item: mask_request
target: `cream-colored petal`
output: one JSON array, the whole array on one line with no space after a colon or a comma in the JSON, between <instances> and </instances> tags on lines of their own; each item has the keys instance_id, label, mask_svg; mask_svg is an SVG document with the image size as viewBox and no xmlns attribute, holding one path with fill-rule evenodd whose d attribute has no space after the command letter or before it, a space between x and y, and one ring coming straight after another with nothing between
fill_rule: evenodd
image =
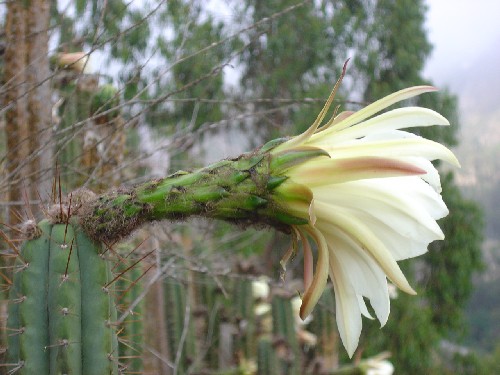
<instances>
[{"instance_id":1,"label":"cream-colored petal","mask_svg":"<svg viewBox=\"0 0 500 375\"><path fill-rule=\"evenodd\" d=\"M386 276L376 262L355 242L347 235L337 228L327 227L322 229L331 251L335 252L336 258L344 271L345 278L347 278L357 294L368 298L382 326L386 323L389 315L390 305ZM361 299L360 308L362 313L367 307Z\"/></svg>"},{"instance_id":2,"label":"cream-colored petal","mask_svg":"<svg viewBox=\"0 0 500 375\"><path fill-rule=\"evenodd\" d=\"M329 267L328 257L329 259L327 244L322 234L316 229L312 227L308 227L306 230L311 236L317 244L318 252L318 258L316 264L316 269L311 283L309 287L305 292L302 299L302 303L300 311L300 317L304 320L309 315L321 296L325 288L328 279Z\"/></svg>"},{"instance_id":3,"label":"cream-colored petal","mask_svg":"<svg viewBox=\"0 0 500 375\"><path fill-rule=\"evenodd\" d=\"M360 307L358 297L354 289L350 284L338 260L334 251L330 250L329 262L330 264L330 277L333 283L336 303L336 319L340 337L350 357L353 355L358 345L360 335L362 328L362 323Z\"/></svg>"},{"instance_id":4,"label":"cream-colored petal","mask_svg":"<svg viewBox=\"0 0 500 375\"><path fill-rule=\"evenodd\" d=\"M353 139L363 137L368 134L383 131L425 126L440 125L449 125L448 120L438 113L430 109L419 107L405 107L392 110L372 118L340 131L334 127L316 134L309 139L308 144L313 144L330 136L334 136L339 141L346 139ZM350 116L345 116L343 120L348 118Z\"/></svg>"},{"instance_id":5,"label":"cream-colored petal","mask_svg":"<svg viewBox=\"0 0 500 375\"><path fill-rule=\"evenodd\" d=\"M440 176L438 171L434 165L428 160L422 158L416 157L401 157L401 160L405 161L418 167L425 171L426 173L418 176L415 180L421 179L431 186L436 193L441 193L442 190ZM413 181L413 176L409 178Z\"/></svg>"},{"instance_id":6,"label":"cream-colored petal","mask_svg":"<svg viewBox=\"0 0 500 375\"><path fill-rule=\"evenodd\" d=\"M376 234L379 239L390 252L395 261L416 257L423 254L427 251L428 244L437 239L443 239L444 236L438 236L432 233L422 226L414 225L411 224L411 218L399 215L396 215L395 218L400 218L402 222L387 219L388 215L380 215L376 216L368 211L355 210L351 210L352 215L365 224L372 232ZM419 237L418 233L423 233Z\"/></svg>"},{"instance_id":7,"label":"cream-colored petal","mask_svg":"<svg viewBox=\"0 0 500 375\"><path fill-rule=\"evenodd\" d=\"M345 209L317 201L316 204L316 211L318 219L317 227L320 221L327 225L331 225L340 229L348 235L370 254L377 263L383 270L389 279L402 290L409 294L416 294L409 284L401 270L390 252L379 238L363 223L358 219L349 214Z\"/></svg>"},{"instance_id":8,"label":"cream-colored petal","mask_svg":"<svg viewBox=\"0 0 500 375\"><path fill-rule=\"evenodd\" d=\"M447 148L439 143L421 137L413 136L407 138L394 140L358 140L349 144L337 145L321 144L320 146L329 153L332 159L339 159L361 157L365 156L398 158L403 157L420 157L429 160L443 160L459 168L460 164L454 154Z\"/></svg>"},{"instance_id":9,"label":"cream-colored petal","mask_svg":"<svg viewBox=\"0 0 500 375\"><path fill-rule=\"evenodd\" d=\"M444 216L449 212L440 195L435 192L424 182L418 179L403 182L401 178L390 178L388 179L375 179L368 181L358 181L345 184L315 188L314 193L318 201L323 201L333 207L339 207L351 212L351 215L355 216L375 233L391 253L395 260L401 260L417 256L426 252L428 244L434 240L443 239L444 235L435 220Z\"/></svg>"},{"instance_id":10,"label":"cream-colored petal","mask_svg":"<svg viewBox=\"0 0 500 375\"><path fill-rule=\"evenodd\" d=\"M292 181L312 188L316 186L335 184L357 180L375 178L384 178L398 176L410 176L424 174L425 171L408 163L403 162L397 159L374 157L352 157L354 158L336 159L323 159L297 166L290 173Z\"/></svg>"},{"instance_id":11,"label":"cream-colored petal","mask_svg":"<svg viewBox=\"0 0 500 375\"><path fill-rule=\"evenodd\" d=\"M355 184L342 184L333 189L326 187L316 188L314 192L318 201L322 201L336 207L341 207L352 212L350 213L363 220L368 220L371 218L387 225L392 232L398 233L407 239L411 239L422 240L428 243L435 240L444 238L443 233L433 217L422 207L419 205L418 198L412 198L411 196L406 199L401 199L395 194L390 194L394 187L388 186L389 191L385 191L375 190L369 187L359 187ZM444 204L437 196L436 205ZM377 226L380 231L384 227ZM379 232L372 229L373 232ZM372 219L369 223L373 223Z\"/></svg>"},{"instance_id":12,"label":"cream-colored petal","mask_svg":"<svg viewBox=\"0 0 500 375\"><path fill-rule=\"evenodd\" d=\"M345 120L332 127L338 131L345 129L362 121L396 103L419 95L428 92L436 91L437 89L431 86L415 86L398 91L383 98L354 113Z\"/></svg>"},{"instance_id":13,"label":"cream-colored petal","mask_svg":"<svg viewBox=\"0 0 500 375\"><path fill-rule=\"evenodd\" d=\"M441 196L430 186L419 177L408 176L410 177L400 178L396 177L392 178L365 180L351 182L347 188L365 195L373 199L378 199L383 202L390 205L396 205L409 214L419 218L420 213L423 212L429 215L434 219L440 219L448 214L448 210ZM425 219L419 219L425 226Z\"/></svg>"},{"instance_id":14,"label":"cream-colored petal","mask_svg":"<svg viewBox=\"0 0 500 375\"><path fill-rule=\"evenodd\" d=\"M362 295L358 294L357 294L360 311L362 315L371 320L375 319L373 317L368 310L364 299Z\"/></svg>"}]
</instances>

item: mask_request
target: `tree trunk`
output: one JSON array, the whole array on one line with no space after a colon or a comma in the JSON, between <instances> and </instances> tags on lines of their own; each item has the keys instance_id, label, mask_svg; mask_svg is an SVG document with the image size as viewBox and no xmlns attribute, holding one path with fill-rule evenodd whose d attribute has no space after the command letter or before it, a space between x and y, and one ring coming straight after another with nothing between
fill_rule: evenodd
<instances>
[{"instance_id":1,"label":"tree trunk","mask_svg":"<svg viewBox=\"0 0 500 375\"><path fill-rule=\"evenodd\" d=\"M29 91L27 96L28 104L28 124L30 157L28 166L30 185L28 190L30 197L36 199L39 195L44 199L50 192L52 173L49 173L52 168L51 164L52 156L52 147L47 147L50 141L52 109L50 79L51 72L49 66L48 46L49 38L48 32L50 17L50 0L31 0L26 22L27 26L27 78L29 86Z\"/></svg>"},{"instance_id":2,"label":"tree trunk","mask_svg":"<svg viewBox=\"0 0 500 375\"><path fill-rule=\"evenodd\" d=\"M3 105L6 110L5 114L6 126L5 125L7 151L6 155L7 183L7 201L11 203L6 221L12 225L18 224L21 220L20 216L23 186L25 185L25 178L30 175L26 163L29 153L28 121L26 89L27 87L27 70L26 21L28 13L22 2L12 1L7 3L7 12L5 28L6 49L5 47L4 86Z\"/></svg>"},{"instance_id":3,"label":"tree trunk","mask_svg":"<svg viewBox=\"0 0 500 375\"><path fill-rule=\"evenodd\" d=\"M37 204L25 208L24 200L36 200L39 194L43 194L49 191L47 183L41 185L42 173L46 172L42 163L48 165L50 154L46 152L46 144L50 138L48 133L51 119L51 99L49 81L50 74L48 52L49 0L33 0L26 5L20 1L8 1L5 28L6 49L5 47L4 88L3 105L6 109L5 116L6 124L5 128L7 151L6 155L7 187L3 189L7 194L7 201L11 203L7 219L8 224L15 225L22 221L22 215L26 212L36 212Z\"/></svg>"}]
</instances>

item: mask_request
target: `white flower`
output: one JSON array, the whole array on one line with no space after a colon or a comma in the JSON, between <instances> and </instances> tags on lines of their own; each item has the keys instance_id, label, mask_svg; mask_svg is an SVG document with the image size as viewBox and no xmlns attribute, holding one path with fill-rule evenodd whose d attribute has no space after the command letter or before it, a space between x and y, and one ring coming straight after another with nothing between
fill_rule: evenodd
<instances>
[{"instance_id":1,"label":"white flower","mask_svg":"<svg viewBox=\"0 0 500 375\"><path fill-rule=\"evenodd\" d=\"M325 106L312 126L302 134L274 147L270 152L277 161L291 154L310 153L316 155L298 163L283 164L282 173L289 178L275 190L276 197L290 214L307 219L308 225L292 225L295 246L283 258L285 264L301 239L304 256L304 292L300 314L303 319L308 316L322 294L329 276L333 283L336 301L336 318L341 339L351 357L357 346L362 327L361 315L370 317L365 301L369 301L382 326L387 322L390 308L387 278L400 289L410 294L415 294L396 262L425 253L430 242L444 239L444 234L435 221L447 215L448 211L440 195L441 189L439 175L431 160L440 159L459 167L458 162L452 152L440 144L399 129L419 126L450 125L446 119L434 111L418 107L399 108L374 116L391 105L407 99L436 89L429 86L418 86L396 92L356 112L343 112L329 120L325 125L319 127L333 100L340 79ZM315 271L310 243L310 239L316 243L318 249Z\"/></svg>"},{"instance_id":2,"label":"white flower","mask_svg":"<svg viewBox=\"0 0 500 375\"><path fill-rule=\"evenodd\" d=\"M269 282L268 278L264 276L252 281L252 294L255 299L260 300L265 300L268 298L270 291Z\"/></svg>"},{"instance_id":3,"label":"white flower","mask_svg":"<svg viewBox=\"0 0 500 375\"><path fill-rule=\"evenodd\" d=\"M89 57L89 54L84 52L74 52L70 53L59 53L57 57L57 62L60 67L65 69L72 70L79 73L89 73L90 69L88 61Z\"/></svg>"},{"instance_id":4,"label":"white flower","mask_svg":"<svg viewBox=\"0 0 500 375\"><path fill-rule=\"evenodd\" d=\"M365 370L364 370L366 375L392 375L394 372L394 366L389 361L385 360L367 360L364 364Z\"/></svg>"}]
</instances>

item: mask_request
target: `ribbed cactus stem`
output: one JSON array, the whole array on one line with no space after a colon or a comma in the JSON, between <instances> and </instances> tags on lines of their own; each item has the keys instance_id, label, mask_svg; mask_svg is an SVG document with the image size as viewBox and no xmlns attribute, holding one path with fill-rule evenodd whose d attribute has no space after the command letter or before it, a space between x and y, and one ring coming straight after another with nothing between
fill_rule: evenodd
<instances>
[{"instance_id":1,"label":"ribbed cactus stem","mask_svg":"<svg viewBox=\"0 0 500 375\"><path fill-rule=\"evenodd\" d=\"M112 280L108 262L101 258L102 246L92 241L78 226L70 224L54 224L45 220L38 224L39 237L25 242L17 262L18 267L10 294L9 317L7 327L10 332L8 353L13 372L24 374L118 374L117 339L112 322L116 320L115 306L106 285Z\"/></svg>"},{"instance_id":2,"label":"ribbed cactus stem","mask_svg":"<svg viewBox=\"0 0 500 375\"><path fill-rule=\"evenodd\" d=\"M167 177L137 185L133 187L120 189L106 193L86 205L80 214L80 223L91 237L111 244L129 234L136 228L146 222L168 219L173 220L180 220L193 216L199 216L227 221L239 224L250 224L269 225L279 230L287 232L290 224L306 224L309 218L299 217L286 211L277 202L275 189L288 179L282 173L283 167L293 163L294 158L304 159L305 155L284 155L280 158L273 157L267 152L257 151L250 154L245 154L235 159L222 161L192 172L181 171ZM317 157L317 153L309 151L309 157Z\"/></svg>"}]
</instances>

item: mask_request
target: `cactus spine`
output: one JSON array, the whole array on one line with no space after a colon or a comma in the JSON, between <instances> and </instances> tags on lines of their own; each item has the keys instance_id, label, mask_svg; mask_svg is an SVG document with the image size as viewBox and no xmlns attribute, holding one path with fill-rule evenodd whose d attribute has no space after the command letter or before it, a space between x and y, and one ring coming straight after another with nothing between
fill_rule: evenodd
<instances>
[{"instance_id":1,"label":"cactus spine","mask_svg":"<svg viewBox=\"0 0 500 375\"><path fill-rule=\"evenodd\" d=\"M118 367L116 359L117 341L112 322L116 317L116 311L107 285L111 277L109 266L101 256L101 247L92 241L76 226L68 224L53 224L45 220L39 224L40 236L25 243L21 252L10 298L8 328L11 333L9 344L9 360L21 374L118 374Z\"/></svg>"}]
</instances>

